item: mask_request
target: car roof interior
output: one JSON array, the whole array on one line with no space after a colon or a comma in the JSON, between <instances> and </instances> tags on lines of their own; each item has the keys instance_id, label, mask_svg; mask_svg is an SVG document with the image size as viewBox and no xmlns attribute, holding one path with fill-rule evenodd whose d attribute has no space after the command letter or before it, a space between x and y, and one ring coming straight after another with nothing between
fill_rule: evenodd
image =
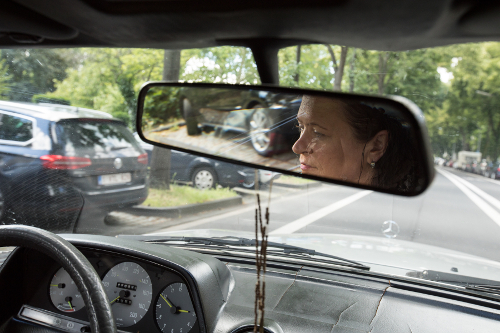
<instances>
[{"instance_id":1,"label":"car roof interior","mask_svg":"<svg viewBox=\"0 0 500 333\"><path fill-rule=\"evenodd\" d=\"M2 0L0 4L0 48L51 47L126 47L176 49L199 48L226 45L251 47L263 83L277 83L277 52L279 48L298 44L325 43L377 50L396 51L461 43L500 40L500 5L499 1L438 0L403 1L397 0L374 1L370 0L274 0L231 1L223 0L53 0Z\"/></svg>"}]
</instances>

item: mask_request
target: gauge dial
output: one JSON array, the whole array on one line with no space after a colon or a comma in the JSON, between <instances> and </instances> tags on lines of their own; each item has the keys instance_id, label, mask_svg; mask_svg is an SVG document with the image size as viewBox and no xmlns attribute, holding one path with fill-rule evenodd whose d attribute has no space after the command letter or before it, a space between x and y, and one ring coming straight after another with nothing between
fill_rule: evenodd
<instances>
[{"instance_id":1,"label":"gauge dial","mask_svg":"<svg viewBox=\"0 0 500 333\"><path fill-rule=\"evenodd\" d=\"M156 302L155 311L155 317L158 325L162 332L169 333L187 333L193 328L196 323L197 318L191 300L188 288L182 283L173 283L166 287L160 294Z\"/></svg>"},{"instance_id":2,"label":"gauge dial","mask_svg":"<svg viewBox=\"0 0 500 333\"><path fill-rule=\"evenodd\" d=\"M122 327L127 327L136 324L141 320L148 310L150 306L152 297L152 284L148 274L139 264L132 262L123 262L110 269L103 279L103 284L112 308L117 326Z\"/></svg>"},{"instance_id":3,"label":"gauge dial","mask_svg":"<svg viewBox=\"0 0 500 333\"><path fill-rule=\"evenodd\" d=\"M85 306L83 299L76 286L74 282L67 272L61 267L54 275L50 283L49 288L49 292L50 298L54 306L59 310L65 312L75 312L79 310Z\"/></svg>"}]
</instances>

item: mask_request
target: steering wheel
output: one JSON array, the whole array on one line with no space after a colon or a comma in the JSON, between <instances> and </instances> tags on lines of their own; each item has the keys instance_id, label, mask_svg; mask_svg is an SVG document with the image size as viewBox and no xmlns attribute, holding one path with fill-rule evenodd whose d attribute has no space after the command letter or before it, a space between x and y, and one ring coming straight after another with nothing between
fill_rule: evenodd
<instances>
[{"instance_id":1,"label":"steering wheel","mask_svg":"<svg viewBox=\"0 0 500 333\"><path fill-rule=\"evenodd\" d=\"M107 333L116 333L116 327L110 304L105 292L100 278L91 264L83 254L74 246L59 236L47 231L38 228L20 225L10 225L8 226L0 226L0 247L5 246L18 246L33 249L43 253L49 256L62 266L69 274L75 283L83 298L89 318L92 332Z\"/></svg>"}]
</instances>

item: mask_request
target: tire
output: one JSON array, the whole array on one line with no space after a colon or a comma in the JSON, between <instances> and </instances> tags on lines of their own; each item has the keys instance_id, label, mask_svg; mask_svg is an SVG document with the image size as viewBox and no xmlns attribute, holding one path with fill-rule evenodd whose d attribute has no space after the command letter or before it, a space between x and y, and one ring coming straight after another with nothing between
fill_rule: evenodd
<instances>
[{"instance_id":1,"label":"tire","mask_svg":"<svg viewBox=\"0 0 500 333\"><path fill-rule=\"evenodd\" d=\"M187 131L188 135L192 136L195 135L199 135L201 132L198 125L198 121L197 116L193 110L192 107L191 102L186 98L184 98L182 102L183 115L186 123Z\"/></svg>"},{"instance_id":2,"label":"tire","mask_svg":"<svg viewBox=\"0 0 500 333\"><path fill-rule=\"evenodd\" d=\"M265 110L261 105L256 105L252 108L258 108L252 115L249 125L251 142L254 149L257 153L263 156L268 156L272 153L273 149L273 144L271 134L269 131L272 125L272 122Z\"/></svg>"},{"instance_id":3,"label":"tire","mask_svg":"<svg viewBox=\"0 0 500 333\"><path fill-rule=\"evenodd\" d=\"M255 188L255 179L249 179L247 178L241 185L242 187L247 189L251 189Z\"/></svg>"},{"instance_id":4,"label":"tire","mask_svg":"<svg viewBox=\"0 0 500 333\"><path fill-rule=\"evenodd\" d=\"M217 177L215 172L212 168L208 167L201 167L196 169L193 173L191 180L192 180L193 187L202 190L213 188L215 188L217 181Z\"/></svg>"}]
</instances>

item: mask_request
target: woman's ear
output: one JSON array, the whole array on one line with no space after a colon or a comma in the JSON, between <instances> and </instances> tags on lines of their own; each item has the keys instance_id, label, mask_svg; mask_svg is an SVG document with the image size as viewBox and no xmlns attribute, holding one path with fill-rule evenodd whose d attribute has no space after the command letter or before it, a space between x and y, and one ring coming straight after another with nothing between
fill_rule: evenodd
<instances>
[{"instance_id":1,"label":"woman's ear","mask_svg":"<svg viewBox=\"0 0 500 333\"><path fill-rule=\"evenodd\" d=\"M367 159L366 163L376 162L383 156L387 148L388 144L389 134L387 130L382 130L375 135L366 145L366 150L368 153L366 157Z\"/></svg>"}]
</instances>

